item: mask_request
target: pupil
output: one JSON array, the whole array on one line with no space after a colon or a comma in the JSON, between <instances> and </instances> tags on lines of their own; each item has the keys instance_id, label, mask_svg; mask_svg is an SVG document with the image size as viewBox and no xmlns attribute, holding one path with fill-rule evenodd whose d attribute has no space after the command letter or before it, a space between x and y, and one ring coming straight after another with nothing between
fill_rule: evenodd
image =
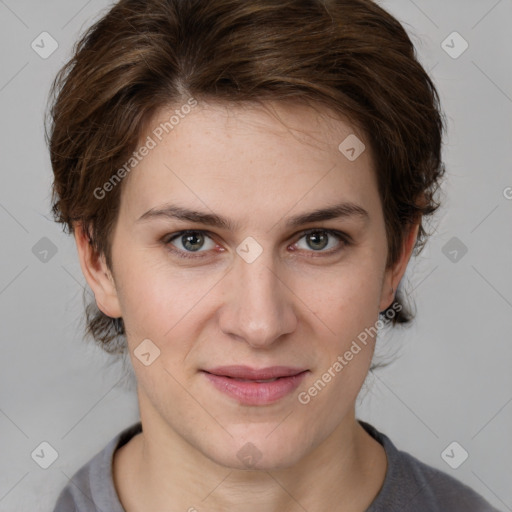
<instances>
[{"instance_id":1,"label":"pupil","mask_svg":"<svg viewBox=\"0 0 512 512\"><path fill-rule=\"evenodd\" d=\"M187 247L187 244L190 242L194 245L193 239L200 240L201 242L202 235L199 235L195 233L194 234L190 234L184 235L185 241L184 246L188 249L192 251L196 251L201 248L199 247Z\"/></svg>"},{"instance_id":2,"label":"pupil","mask_svg":"<svg viewBox=\"0 0 512 512\"><path fill-rule=\"evenodd\" d=\"M325 243L320 243L321 247L314 247L314 244L317 243L313 241L313 245L312 248L317 248L321 249L325 247L326 246L327 238L325 233L321 232L313 232L308 235L310 242L312 239L316 239L323 238ZM324 234L320 236L319 233L323 233Z\"/></svg>"}]
</instances>

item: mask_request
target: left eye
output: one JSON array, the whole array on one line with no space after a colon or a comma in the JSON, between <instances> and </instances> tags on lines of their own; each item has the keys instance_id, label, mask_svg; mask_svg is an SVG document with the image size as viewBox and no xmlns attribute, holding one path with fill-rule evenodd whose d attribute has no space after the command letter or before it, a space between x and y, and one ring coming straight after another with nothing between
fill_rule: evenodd
<instances>
[{"instance_id":1,"label":"left eye","mask_svg":"<svg viewBox=\"0 0 512 512\"><path fill-rule=\"evenodd\" d=\"M320 251L329 253L336 252L336 250L331 250L333 246L331 244L330 250L322 251L324 249L329 245L328 239L329 237L333 238L334 237L338 239L338 242L341 241L346 243L346 238L340 233L336 231L321 229L312 229L305 232L299 240L305 239L308 247L313 249L313 252L318 252ZM298 245L299 241L295 244Z\"/></svg>"}]
</instances>

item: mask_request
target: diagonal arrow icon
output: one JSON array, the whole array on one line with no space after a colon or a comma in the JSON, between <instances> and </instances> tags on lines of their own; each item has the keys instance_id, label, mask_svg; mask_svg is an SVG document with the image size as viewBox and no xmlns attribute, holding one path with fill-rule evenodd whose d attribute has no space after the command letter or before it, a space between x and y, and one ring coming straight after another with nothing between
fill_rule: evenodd
<instances>
[{"instance_id":1,"label":"diagonal arrow icon","mask_svg":"<svg viewBox=\"0 0 512 512\"><path fill-rule=\"evenodd\" d=\"M255 239L251 237L246 237L237 247L236 251L247 263L251 263L257 259L263 251L263 249L260 245Z\"/></svg>"},{"instance_id":2,"label":"diagonal arrow icon","mask_svg":"<svg viewBox=\"0 0 512 512\"><path fill-rule=\"evenodd\" d=\"M49 468L58 458L59 454L51 444L43 440L31 453L31 457L33 460L40 468L45 469Z\"/></svg>"},{"instance_id":3,"label":"diagonal arrow icon","mask_svg":"<svg viewBox=\"0 0 512 512\"><path fill-rule=\"evenodd\" d=\"M135 357L143 364L147 366L151 365L160 355L160 350L156 344L149 339L145 339L135 348L134 353Z\"/></svg>"}]
</instances>

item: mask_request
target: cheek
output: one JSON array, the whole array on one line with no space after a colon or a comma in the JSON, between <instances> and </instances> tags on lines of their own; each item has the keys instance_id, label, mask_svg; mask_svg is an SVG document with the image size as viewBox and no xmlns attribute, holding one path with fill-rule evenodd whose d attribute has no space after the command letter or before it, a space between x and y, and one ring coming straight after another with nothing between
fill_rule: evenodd
<instances>
[{"instance_id":1,"label":"cheek","mask_svg":"<svg viewBox=\"0 0 512 512\"><path fill-rule=\"evenodd\" d=\"M374 266L362 264L350 267L350 271L329 279L325 281L325 293L318 292L309 299L315 305L314 313L323 322L315 324L319 326L316 337L317 343L317 353L321 354L316 372L300 390L304 393L300 402L314 418L322 417L326 424L333 426L346 411L357 395L367 375L374 351L376 338L381 282L381 276ZM320 330L327 333L320 336Z\"/></svg>"},{"instance_id":2,"label":"cheek","mask_svg":"<svg viewBox=\"0 0 512 512\"><path fill-rule=\"evenodd\" d=\"M189 271L187 272L166 263L165 258L159 257L158 263L152 263L153 254L141 252L124 261L119 267L119 274L122 285L118 290L118 294L126 326L130 325L135 331L149 331L141 333L145 336L151 334L160 338L193 308L211 286L209 282L212 277L202 280Z\"/></svg>"},{"instance_id":3,"label":"cheek","mask_svg":"<svg viewBox=\"0 0 512 512\"><path fill-rule=\"evenodd\" d=\"M357 263L341 266L328 272L321 273L312 281L308 278L303 277L298 282L297 295L303 299L317 317L323 320L332 331L346 341L351 337L356 336L360 330L375 322L378 318L382 281L382 275L377 262L369 258L360 258Z\"/></svg>"}]
</instances>

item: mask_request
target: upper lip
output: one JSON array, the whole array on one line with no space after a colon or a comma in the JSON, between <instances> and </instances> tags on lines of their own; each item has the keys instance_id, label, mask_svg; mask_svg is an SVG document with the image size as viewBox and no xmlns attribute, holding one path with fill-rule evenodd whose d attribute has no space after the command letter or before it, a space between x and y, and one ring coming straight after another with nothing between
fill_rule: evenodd
<instances>
[{"instance_id":1,"label":"upper lip","mask_svg":"<svg viewBox=\"0 0 512 512\"><path fill-rule=\"evenodd\" d=\"M275 366L257 369L247 366L237 365L235 366L224 366L212 368L204 371L208 373L220 376L226 376L234 378L252 380L264 380L273 378L293 376L308 370L304 368L281 366Z\"/></svg>"}]
</instances>

